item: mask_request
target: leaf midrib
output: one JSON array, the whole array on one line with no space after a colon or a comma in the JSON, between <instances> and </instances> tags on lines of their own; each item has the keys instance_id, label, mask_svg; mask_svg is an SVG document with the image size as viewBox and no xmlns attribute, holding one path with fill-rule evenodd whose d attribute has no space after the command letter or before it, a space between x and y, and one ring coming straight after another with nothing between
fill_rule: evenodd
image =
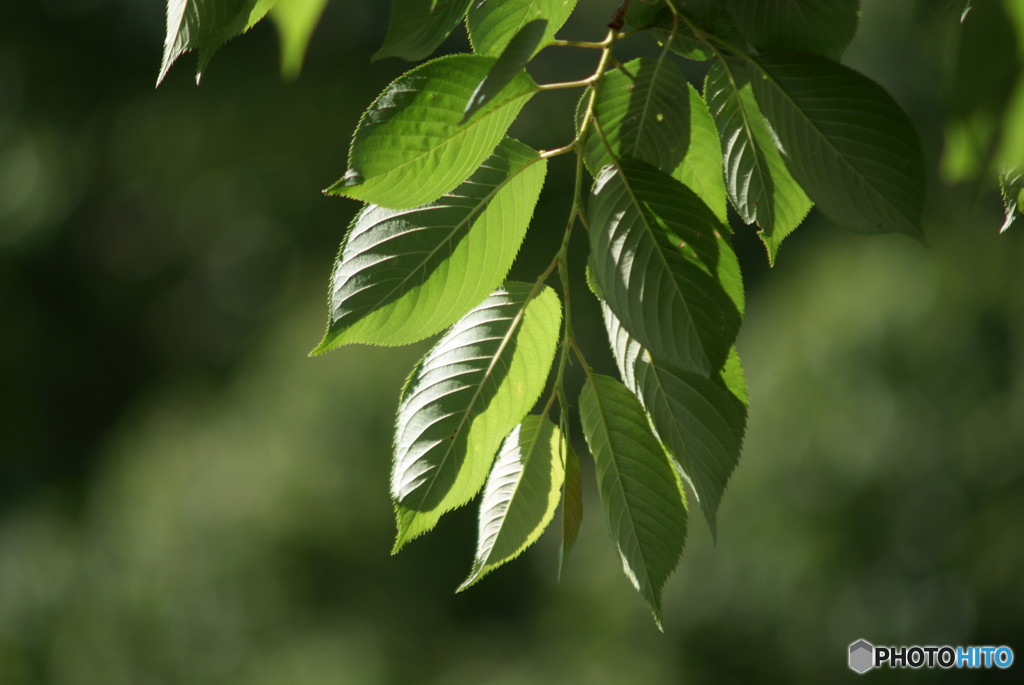
<instances>
[{"instance_id":1,"label":"leaf midrib","mask_svg":"<svg viewBox=\"0 0 1024 685\"><path fill-rule=\"evenodd\" d=\"M629 506L625 488L623 484L621 474L612 441L606 413L595 379L591 376L588 380L592 389L596 406L599 413L600 423L610 455L611 464L614 468L614 476L618 489L622 496L625 511L630 523L630 532L636 543L636 547L643 563L642 569L646 587L653 591L654 589L648 569L648 560L638 537L636 523Z\"/></svg>"},{"instance_id":2,"label":"leaf midrib","mask_svg":"<svg viewBox=\"0 0 1024 685\"><path fill-rule=\"evenodd\" d=\"M529 436L530 441L528 449L523 452L522 467L517 475L515 485L507 501L506 509L501 518L501 522L493 538L485 557L481 557L478 572L473 574L473 577L479 577L487 568L491 561L495 548L508 520L508 513L520 490L528 466L534 455L540 440L539 438L547 417L543 417L536 422L535 428ZM519 445L523 445L523 438L520 437Z\"/></svg>"}]
</instances>

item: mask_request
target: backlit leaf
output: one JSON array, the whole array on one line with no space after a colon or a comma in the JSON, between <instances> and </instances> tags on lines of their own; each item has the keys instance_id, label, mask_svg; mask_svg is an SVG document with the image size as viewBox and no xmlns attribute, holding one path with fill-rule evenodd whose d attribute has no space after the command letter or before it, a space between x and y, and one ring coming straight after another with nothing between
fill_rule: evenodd
<instances>
[{"instance_id":1,"label":"backlit leaf","mask_svg":"<svg viewBox=\"0 0 1024 685\"><path fill-rule=\"evenodd\" d=\"M283 77L293 81L300 73L310 39L329 0L278 0L268 15L276 26L280 37L281 46L280 50L281 70Z\"/></svg>"},{"instance_id":2,"label":"backlit leaf","mask_svg":"<svg viewBox=\"0 0 1024 685\"><path fill-rule=\"evenodd\" d=\"M314 354L348 343L391 345L407 344L435 334L455 322L503 282L519 250L545 177L546 162L532 149L508 137L465 183L432 203L411 210L392 210L369 204L355 217L332 274L328 331Z\"/></svg>"},{"instance_id":3,"label":"backlit leaf","mask_svg":"<svg viewBox=\"0 0 1024 685\"><path fill-rule=\"evenodd\" d=\"M483 491L480 508L477 548L471 573L458 590L468 588L493 569L513 559L537 540L554 516L560 500L564 476L565 440L558 428L546 417L530 415L511 431L495 459Z\"/></svg>"},{"instance_id":4,"label":"backlit leaf","mask_svg":"<svg viewBox=\"0 0 1024 685\"><path fill-rule=\"evenodd\" d=\"M689 99L688 144L684 158L670 174L691 189L714 213L723 226L728 227L727 208L727 196L723 172L723 161L721 144L715 122L705 101L692 85L687 84Z\"/></svg>"},{"instance_id":5,"label":"backlit leaf","mask_svg":"<svg viewBox=\"0 0 1024 685\"><path fill-rule=\"evenodd\" d=\"M633 394L617 380L603 375L588 376L580 396L580 414L583 431L595 463L599 493L612 538L617 547L626 575L649 604L659 629L662 621L661 596L665 582L678 563L685 541L687 522L685 498L678 478L659 442L650 429L645 411Z\"/></svg>"},{"instance_id":6,"label":"backlit leaf","mask_svg":"<svg viewBox=\"0 0 1024 685\"><path fill-rule=\"evenodd\" d=\"M173 63L184 53L193 50L198 52L196 78L197 84L216 50L229 39L249 29L268 12L277 0L168 0L166 30L162 63L157 80L157 86L162 82Z\"/></svg>"},{"instance_id":7,"label":"backlit leaf","mask_svg":"<svg viewBox=\"0 0 1024 685\"><path fill-rule=\"evenodd\" d=\"M344 195L394 209L412 208L431 202L459 185L491 154L522 107L536 90L536 84L523 70L489 103L466 124L460 124L465 106L477 85L483 80L495 62L495 58L472 55L451 55L420 65L392 82L363 115L354 135L349 157L349 169L344 177L326 191L330 194Z\"/></svg>"},{"instance_id":8,"label":"backlit leaf","mask_svg":"<svg viewBox=\"0 0 1024 685\"><path fill-rule=\"evenodd\" d=\"M403 391L397 416L391 495L395 502L398 528L394 551L398 551L406 542L433 528L444 513L471 500L483 485L496 452L508 433L526 416L543 389L550 369L559 334L561 311L558 297L549 287L541 287L534 298L527 299L534 286L510 281L457 322L421 360Z\"/></svg>"}]
</instances>

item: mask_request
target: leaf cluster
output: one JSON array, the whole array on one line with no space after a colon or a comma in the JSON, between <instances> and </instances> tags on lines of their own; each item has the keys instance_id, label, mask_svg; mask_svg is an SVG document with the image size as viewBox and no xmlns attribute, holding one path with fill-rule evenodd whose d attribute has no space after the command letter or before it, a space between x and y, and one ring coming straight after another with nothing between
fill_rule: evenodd
<instances>
[{"instance_id":1,"label":"leaf cluster","mask_svg":"<svg viewBox=\"0 0 1024 685\"><path fill-rule=\"evenodd\" d=\"M858 0L637 0L623 4L602 40L573 41L556 38L576 0L394 0L387 36L376 58L426 59L463 23L474 52L444 56L417 65L388 85L365 111L352 137L347 170L326 192L365 202L345 236L331 277L328 329L315 354L353 343L400 346L440 334L403 387L396 420L391 487L398 525L394 551L433 528L444 514L480 496L477 550L463 589L533 545L561 507L562 563L571 549L582 519L581 468L572 440L578 425L592 459L603 514L627 577L647 601L660 627L662 588L683 554L690 500L696 501L713 532L724 491L740 457L749 402L736 345L745 309L742 274L733 246L728 208L758 231L771 262L813 205L836 223L865 233L898 232L921 238L926 185L923 156L914 124L880 85L838 61L856 31ZM170 0L165 68L186 48L199 50L201 72L215 47L268 12L279 21L298 4L321 10L322 1ZM533 217L551 157L575 154L574 191L560 248L533 283L506 280ZM565 87L580 89L573 138L560 148L540 152L506 134L528 100ZM575 341L569 284L584 277L598 300L619 378L595 373ZM541 49L593 49L595 71L583 80L538 84L525 69ZM621 64L615 55L620 40L648 41L650 55ZM590 250L587 264L569 266L569 244L582 230ZM706 63L704 83L691 84L677 62L682 59ZM581 390L565 381L570 364L584 371ZM1007 181L1007 196L1019 192L1020 176Z\"/></svg>"}]
</instances>

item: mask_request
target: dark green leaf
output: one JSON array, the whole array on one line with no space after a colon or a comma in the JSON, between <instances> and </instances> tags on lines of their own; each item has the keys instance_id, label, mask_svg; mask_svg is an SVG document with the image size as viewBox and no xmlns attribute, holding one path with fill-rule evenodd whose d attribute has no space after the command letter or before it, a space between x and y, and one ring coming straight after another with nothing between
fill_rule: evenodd
<instances>
[{"instance_id":1,"label":"dark green leaf","mask_svg":"<svg viewBox=\"0 0 1024 685\"><path fill-rule=\"evenodd\" d=\"M721 0L675 0L675 6L685 18L674 26L673 16L665 1L636 0L628 7L625 18L630 25L639 28L653 27L652 34L663 44L670 40L670 49L683 57L696 60L710 60L716 55L715 51L706 38L708 34L735 44L742 44L743 38L736 27L731 15Z\"/></svg>"},{"instance_id":2,"label":"dark green leaf","mask_svg":"<svg viewBox=\"0 0 1024 685\"><path fill-rule=\"evenodd\" d=\"M753 94L749 81L728 61L720 60L710 68L705 83L705 96L718 128L723 145L725 185L734 208L746 223L757 223L761 230L760 236L767 249L770 263L774 264L781 243L802 222L812 203L787 169Z\"/></svg>"},{"instance_id":3,"label":"dark green leaf","mask_svg":"<svg viewBox=\"0 0 1024 685\"><path fill-rule=\"evenodd\" d=\"M162 62L156 85L161 83L173 63L184 53L195 49L198 53L196 79L198 83L213 54L227 40L247 30L262 18L277 0L168 0L166 34Z\"/></svg>"},{"instance_id":4,"label":"dark green leaf","mask_svg":"<svg viewBox=\"0 0 1024 685\"><path fill-rule=\"evenodd\" d=\"M354 135L349 157L349 168L344 177L326 191L397 209L416 207L435 200L461 183L490 155L524 104L536 90L536 84L523 70L467 124L460 125L465 104L495 63L495 58L472 55L453 55L428 62L413 69L390 84L364 114Z\"/></svg>"},{"instance_id":5,"label":"dark green leaf","mask_svg":"<svg viewBox=\"0 0 1024 685\"><path fill-rule=\"evenodd\" d=\"M691 189L714 213L723 226L728 227L727 208L727 196L723 172L723 161L721 144L715 122L704 100L692 85L687 84L689 99L688 145L684 158L670 174Z\"/></svg>"},{"instance_id":6,"label":"dark green leaf","mask_svg":"<svg viewBox=\"0 0 1024 685\"><path fill-rule=\"evenodd\" d=\"M595 279L609 306L629 332L653 353L686 370L706 375L715 374L722 366L739 329L740 312L718 278L719 238L723 229L711 211L692 191L667 175L637 160L623 160L620 167L607 166L595 183L590 209L591 262Z\"/></svg>"},{"instance_id":7,"label":"dark green leaf","mask_svg":"<svg viewBox=\"0 0 1024 685\"><path fill-rule=\"evenodd\" d=\"M885 90L865 76L825 58L804 53L766 53L755 57L760 72L751 80L756 98L774 131L790 171L817 206L835 222L861 232L900 232L923 237L921 222L926 189L923 155L917 133L909 118Z\"/></svg>"},{"instance_id":8,"label":"dark green leaf","mask_svg":"<svg viewBox=\"0 0 1024 685\"><path fill-rule=\"evenodd\" d=\"M524 418L545 386L559 333L561 314L558 297L549 287L542 287L531 300L528 294L534 289L530 284L509 282L454 325L422 359L403 391L397 418L391 491L396 507L398 529L394 550L398 551L406 542L432 529L444 513L471 500L483 485L493 459L504 438Z\"/></svg>"},{"instance_id":9,"label":"dark green leaf","mask_svg":"<svg viewBox=\"0 0 1024 685\"><path fill-rule=\"evenodd\" d=\"M728 0L727 6L738 27L757 50L796 50L817 53L838 61L856 32L859 15L859 0L732 0Z\"/></svg>"},{"instance_id":10,"label":"dark green leaf","mask_svg":"<svg viewBox=\"0 0 1024 685\"><path fill-rule=\"evenodd\" d=\"M696 495L712 532L716 532L716 513L729 478L739 460L746 420L746 405L728 390L720 379L711 379L675 368L655 357L629 336L608 307L603 305L604 318L613 354L625 384L642 402L660 439L679 464Z\"/></svg>"},{"instance_id":11,"label":"dark green leaf","mask_svg":"<svg viewBox=\"0 0 1024 685\"><path fill-rule=\"evenodd\" d=\"M478 540L472 571L460 587L460 591L474 584L488 572L513 559L536 541L553 518L559 502L564 478L565 440L558 428L549 419L530 414L506 438L487 479L480 504Z\"/></svg>"},{"instance_id":12,"label":"dark green leaf","mask_svg":"<svg viewBox=\"0 0 1024 685\"><path fill-rule=\"evenodd\" d=\"M411 210L390 210L369 204L355 217L332 274L328 331L314 353L320 353L351 342L390 345L408 344L435 334L459 319L504 281L523 240L545 177L546 163L533 149L507 137L467 182L433 203Z\"/></svg>"},{"instance_id":13,"label":"dark green leaf","mask_svg":"<svg viewBox=\"0 0 1024 685\"><path fill-rule=\"evenodd\" d=\"M391 0L391 15L386 37L383 46L372 56L375 60L390 57L399 57L408 61L418 61L430 56L459 24L469 8L472 0Z\"/></svg>"},{"instance_id":14,"label":"dark green leaf","mask_svg":"<svg viewBox=\"0 0 1024 685\"><path fill-rule=\"evenodd\" d=\"M293 81L300 73L310 39L329 0L286 0L277 2L268 15L278 29L281 45L281 69L283 77Z\"/></svg>"},{"instance_id":15,"label":"dark green leaf","mask_svg":"<svg viewBox=\"0 0 1024 685\"><path fill-rule=\"evenodd\" d=\"M567 440L565 455L566 460L562 496L562 541L559 558L559 578L564 571L570 553L577 539L583 515L582 485L579 458L571 444Z\"/></svg>"},{"instance_id":16,"label":"dark green leaf","mask_svg":"<svg viewBox=\"0 0 1024 685\"><path fill-rule=\"evenodd\" d=\"M595 462L597 480L602 504L612 537L617 547L626 575L649 604L657 624L661 628L661 594L665 582L678 563L685 541L687 522L685 498L677 475L657 439L651 432L645 411L633 394L616 379L600 375L588 376L580 397L580 415L584 434Z\"/></svg>"},{"instance_id":17,"label":"dark green leaf","mask_svg":"<svg viewBox=\"0 0 1024 685\"><path fill-rule=\"evenodd\" d=\"M529 22L539 19L547 20L547 25L537 47L538 50L551 40L570 15L576 4L576 0L479 0L471 5L467 18L467 28L475 53L495 56L501 54L512 39Z\"/></svg>"},{"instance_id":18,"label":"dark green leaf","mask_svg":"<svg viewBox=\"0 0 1024 685\"><path fill-rule=\"evenodd\" d=\"M639 159L670 174L687 155L690 140L690 108L689 85L685 76L673 62L663 59L640 58L627 63L622 69L611 71L595 86L594 115L615 156ZM602 168L613 161L600 135L588 135L585 145L585 161L592 175L596 177ZM588 90L581 99L581 110L588 103L590 95Z\"/></svg>"},{"instance_id":19,"label":"dark green leaf","mask_svg":"<svg viewBox=\"0 0 1024 685\"><path fill-rule=\"evenodd\" d=\"M520 74L533 55L545 32L547 20L539 19L527 23L508 44L490 70L474 91L466 105L462 124L500 93L504 87Z\"/></svg>"}]
</instances>

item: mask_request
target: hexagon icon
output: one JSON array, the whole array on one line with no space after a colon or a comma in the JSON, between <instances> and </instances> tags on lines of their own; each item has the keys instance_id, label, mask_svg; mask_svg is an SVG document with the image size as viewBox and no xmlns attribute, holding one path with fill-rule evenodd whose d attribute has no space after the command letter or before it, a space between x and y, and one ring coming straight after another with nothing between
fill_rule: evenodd
<instances>
[{"instance_id":1,"label":"hexagon icon","mask_svg":"<svg viewBox=\"0 0 1024 685\"><path fill-rule=\"evenodd\" d=\"M849 668L861 675L873 667L873 656L874 646L865 640L860 639L849 645Z\"/></svg>"}]
</instances>

